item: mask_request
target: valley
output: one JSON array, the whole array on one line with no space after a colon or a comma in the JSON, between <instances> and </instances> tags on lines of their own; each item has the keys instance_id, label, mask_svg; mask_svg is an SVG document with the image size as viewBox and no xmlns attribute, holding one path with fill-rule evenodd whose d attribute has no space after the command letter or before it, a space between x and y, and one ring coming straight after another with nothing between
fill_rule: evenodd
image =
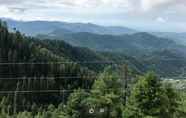
<instances>
[{"instance_id":1,"label":"valley","mask_svg":"<svg viewBox=\"0 0 186 118\"><path fill-rule=\"evenodd\" d=\"M185 75L186 58L185 51L186 47L167 38L161 38L145 32L118 34L113 32L126 31L122 28L111 27L103 31L95 29L97 26L90 24L85 24L82 29L91 25L89 32L82 31L81 28L77 31L72 32L68 30L54 29L53 22L51 32L49 26L45 25L40 27L49 30L44 33L44 31L39 32L39 29L35 30L26 25L22 25L21 33L17 28L10 29L5 21L1 21L0 26L0 87L1 99L0 110L1 108L0 116L6 117L27 118L54 118L58 117L63 118L107 118L113 116L110 118L138 118L134 114L140 114L141 118L155 115L160 118L163 112L165 117L170 118L169 114L174 115L178 118L184 118L186 112L185 105L186 101L185 86L186 88ZM75 30L81 24L66 24L66 27L71 27ZM33 27L37 26L37 22L28 23ZM36 31L38 34L33 33L27 34L28 30ZM15 23L12 27L20 25ZM132 109L139 109L142 111L136 111ZM146 97L145 101L140 101ZM155 101L157 97L160 101ZM148 108L148 104L153 107ZM39 25L44 23L40 21ZM181 97L181 100L176 97ZM63 24L61 27L65 27Z\"/></svg>"}]
</instances>

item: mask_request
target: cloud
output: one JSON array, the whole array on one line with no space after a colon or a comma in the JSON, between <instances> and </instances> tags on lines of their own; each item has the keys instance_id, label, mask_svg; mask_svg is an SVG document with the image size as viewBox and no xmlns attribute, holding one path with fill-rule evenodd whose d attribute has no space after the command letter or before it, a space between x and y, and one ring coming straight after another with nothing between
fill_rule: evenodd
<instances>
[{"instance_id":1,"label":"cloud","mask_svg":"<svg viewBox=\"0 0 186 118\"><path fill-rule=\"evenodd\" d=\"M0 0L0 5L6 5L19 4L25 2L24 0Z\"/></svg>"},{"instance_id":2,"label":"cloud","mask_svg":"<svg viewBox=\"0 0 186 118\"><path fill-rule=\"evenodd\" d=\"M168 22L167 21L166 19L162 17L158 17L157 19L156 17L156 21L162 23Z\"/></svg>"},{"instance_id":3,"label":"cloud","mask_svg":"<svg viewBox=\"0 0 186 118\"><path fill-rule=\"evenodd\" d=\"M141 0L141 6L142 10L146 11L150 11L156 9L154 10L161 9L166 9L170 7L173 7L178 4L186 4L186 1L184 0Z\"/></svg>"},{"instance_id":4,"label":"cloud","mask_svg":"<svg viewBox=\"0 0 186 118\"><path fill-rule=\"evenodd\" d=\"M61 14L63 16L67 16L74 17L72 16L83 17L97 17L105 14L106 15L117 14L121 12L127 12L129 9L129 0L28 0L30 1L22 0L0 0L0 6L4 8L6 8L6 10L8 13L9 14L14 14L13 16L17 15L17 17L13 17L13 18L20 19L20 17L24 19L24 14L25 16L25 19L29 19L26 16L28 16L28 14L32 15L36 17L40 16L41 19L44 15L49 15L42 18L49 17L50 14L51 19L57 19L61 18ZM0 13L1 15L4 10L2 11L0 11ZM40 13L42 14L37 14ZM6 16L8 15L3 15Z\"/></svg>"},{"instance_id":5,"label":"cloud","mask_svg":"<svg viewBox=\"0 0 186 118\"><path fill-rule=\"evenodd\" d=\"M35 5L40 4L42 6L58 6L75 7L96 7L103 6L112 7L110 8L115 7L124 7L128 6L130 0L28 0L30 1L24 0L0 0L0 6L4 5L11 6L13 5L14 6L26 5L30 4Z\"/></svg>"},{"instance_id":6,"label":"cloud","mask_svg":"<svg viewBox=\"0 0 186 118\"><path fill-rule=\"evenodd\" d=\"M27 10L28 9L38 9L45 8L50 9L56 7L56 9L58 8L62 9L67 8L75 9L76 8L84 9L84 11L94 8L96 9L101 8L105 11L105 9L119 9L124 11L141 12L157 11L162 10L166 10L168 7L173 6L173 7L178 4L186 4L186 1L184 0L28 0L0 0L0 6L5 6L9 8L9 9L18 8L24 9L23 11Z\"/></svg>"},{"instance_id":7,"label":"cloud","mask_svg":"<svg viewBox=\"0 0 186 118\"><path fill-rule=\"evenodd\" d=\"M78 22L86 22L93 21L105 23L113 25L114 24L133 24L137 22L149 23L153 24L155 20L157 23L170 22L186 22L186 17L185 13L186 9L186 0L0 0L0 11L1 17L6 17L15 19L20 20L54 20Z\"/></svg>"}]
</instances>

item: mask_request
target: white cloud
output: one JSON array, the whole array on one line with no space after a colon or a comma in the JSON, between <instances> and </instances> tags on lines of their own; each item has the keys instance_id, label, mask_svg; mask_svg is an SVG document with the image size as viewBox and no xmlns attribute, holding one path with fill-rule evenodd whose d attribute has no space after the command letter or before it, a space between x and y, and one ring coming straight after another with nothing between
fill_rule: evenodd
<instances>
[{"instance_id":1,"label":"white cloud","mask_svg":"<svg viewBox=\"0 0 186 118\"><path fill-rule=\"evenodd\" d=\"M178 4L186 4L186 1L184 0L141 0L141 6L142 10L147 11L153 10L156 9L167 9L169 7L174 6Z\"/></svg>"},{"instance_id":2,"label":"white cloud","mask_svg":"<svg viewBox=\"0 0 186 118\"><path fill-rule=\"evenodd\" d=\"M54 5L60 6L77 7L96 7L103 6L112 7L110 8L115 7L124 7L129 6L129 1L131 0L28 0L30 1L24 0L0 0L0 5L5 5L10 6L14 5L15 6L33 4L32 5L34 4L35 5L39 4L44 6L56 6Z\"/></svg>"},{"instance_id":3,"label":"white cloud","mask_svg":"<svg viewBox=\"0 0 186 118\"><path fill-rule=\"evenodd\" d=\"M126 24L123 22L128 22L128 24L134 24L130 22L143 22L147 23L147 21L154 23L154 21L163 23L164 22L168 23L169 22L176 22L185 21L186 19L185 10L186 12L186 0L0 0L0 11L1 17L5 17L12 18L20 20L56 20L77 22L82 21L86 22L93 21L103 22L109 24L115 23L116 24ZM162 15L164 17L158 17ZM117 22L120 21L120 23Z\"/></svg>"},{"instance_id":4,"label":"white cloud","mask_svg":"<svg viewBox=\"0 0 186 118\"><path fill-rule=\"evenodd\" d=\"M55 8L53 9L66 10L63 8L67 8L76 9L74 8L85 9L81 12L88 11L93 8L98 9L102 9L104 10L99 12L102 12L106 9L110 11L116 9L118 10L119 9L125 12L127 11L140 12L138 11L144 12L148 12L153 10L157 10L161 9L165 10L169 7L171 6L175 6L177 4L185 4L186 2L186 0L0 0L0 6L5 5L10 9L13 8L17 8L26 10L27 9L40 9L42 8L51 9Z\"/></svg>"},{"instance_id":5,"label":"white cloud","mask_svg":"<svg viewBox=\"0 0 186 118\"><path fill-rule=\"evenodd\" d=\"M63 16L67 16L74 17L72 16L83 17L95 17L102 16L110 14L117 14L121 12L127 12L129 9L130 5L129 0L28 0L30 1L22 0L0 0L0 6L4 6L4 10L2 9L0 12L0 14L3 14L2 18L3 17L8 17L2 12L6 9L7 13L14 18L18 19L22 19L35 18L32 20L38 19L38 16L41 20L43 16L43 19L50 17L50 19L59 19ZM31 15L30 16L30 17L27 16Z\"/></svg>"},{"instance_id":6,"label":"white cloud","mask_svg":"<svg viewBox=\"0 0 186 118\"><path fill-rule=\"evenodd\" d=\"M145 11L147 11L153 9L153 8L158 6L169 2L173 0L141 0L141 8Z\"/></svg>"},{"instance_id":7,"label":"white cloud","mask_svg":"<svg viewBox=\"0 0 186 118\"><path fill-rule=\"evenodd\" d=\"M22 3L25 1L23 0L0 0L0 5L9 5Z\"/></svg>"},{"instance_id":8,"label":"white cloud","mask_svg":"<svg viewBox=\"0 0 186 118\"><path fill-rule=\"evenodd\" d=\"M109 6L112 7L120 7L125 8L130 6L130 0L99 0L102 1L103 5Z\"/></svg>"},{"instance_id":9,"label":"white cloud","mask_svg":"<svg viewBox=\"0 0 186 118\"><path fill-rule=\"evenodd\" d=\"M97 2L97 0L93 1L87 0L63 0L61 1L54 1L55 4L66 6L71 7L89 7L94 6ZM50 2L49 0L47 1Z\"/></svg>"},{"instance_id":10,"label":"white cloud","mask_svg":"<svg viewBox=\"0 0 186 118\"><path fill-rule=\"evenodd\" d=\"M168 21L166 19L162 17L158 17L157 19L156 17L156 21L161 22L159 23L164 23Z\"/></svg>"}]
</instances>

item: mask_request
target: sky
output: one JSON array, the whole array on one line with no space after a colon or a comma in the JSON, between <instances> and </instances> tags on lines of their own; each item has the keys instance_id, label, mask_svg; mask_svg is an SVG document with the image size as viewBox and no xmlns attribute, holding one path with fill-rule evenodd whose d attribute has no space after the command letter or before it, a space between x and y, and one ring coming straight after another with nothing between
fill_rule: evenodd
<instances>
[{"instance_id":1,"label":"sky","mask_svg":"<svg viewBox=\"0 0 186 118\"><path fill-rule=\"evenodd\" d=\"M124 26L140 30L171 32L186 32L186 0L0 0L0 17L9 18L19 20L27 21L40 20L55 21L78 22L83 22L87 23L88 22L108 26Z\"/></svg>"}]
</instances>

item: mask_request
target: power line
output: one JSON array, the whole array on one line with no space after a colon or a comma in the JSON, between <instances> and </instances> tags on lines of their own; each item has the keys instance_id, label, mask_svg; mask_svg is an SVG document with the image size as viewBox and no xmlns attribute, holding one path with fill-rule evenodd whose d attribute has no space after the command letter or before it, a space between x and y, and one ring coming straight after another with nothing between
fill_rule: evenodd
<instances>
[{"instance_id":1,"label":"power line","mask_svg":"<svg viewBox=\"0 0 186 118\"><path fill-rule=\"evenodd\" d=\"M54 93L67 92L72 92L75 90L35 90L33 91L0 91L0 94L9 94L22 93Z\"/></svg>"},{"instance_id":2,"label":"power line","mask_svg":"<svg viewBox=\"0 0 186 118\"><path fill-rule=\"evenodd\" d=\"M62 90L40 90L26 91L0 91L0 94L9 94L22 93L61 93L72 92L77 91L73 89L71 90L64 89ZM115 89L104 89L104 91L110 91ZM89 91L92 89L80 89L85 91ZM117 90L119 90L118 88ZM122 88L121 89L122 91Z\"/></svg>"},{"instance_id":3,"label":"power line","mask_svg":"<svg viewBox=\"0 0 186 118\"><path fill-rule=\"evenodd\" d=\"M47 65L52 64L112 64L123 63L125 62L120 62L106 61L84 61L80 62L76 61L78 62L45 62L47 63L43 62L16 62L18 63L14 62L0 63L0 65L42 65L49 64Z\"/></svg>"},{"instance_id":4,"label":"power line","mask_svg":"<svg viewBox=\"0 0 186 118\"><path fill-rule=\"evenodd\" d=\"M63 89L59 90L32 90L28 91L30 90L26 91L27 90L23 91L15 91L17 90L13 91L0 91L0 94L8 94L23 93L60 93L73 92L78 90L79 89ZM108 89L110 88L106 89L100 89L96 90L90 89L80 89L80 90L89 91L93 91L98 92L101 91L99 92L104 91L111 91L115 90L120 91L124 91L122 92L127 91L122 88L124 87L119 87L121 88L112 88ZM143 91L143 88L137 88L135 88L140 90ZM161 87L159 88L164 89L164 87ZM144 90L147 90L147 88L144 88ZM152 88L149 88L150 91Z\"/></svg>"},{"instance_id":5,"label":"power line","mask_svg":"<svg viewBox=\"0 0 186 118\"><path fill-rule=\"evenodd\" d=\"M56 77L44 77L40 76L42 77L20 77L6 78L0 78L0 80L31 80L29 79L34 80L47 80L62 79L73 79L88 78L95 78L98 76L70 76Z\"/></svg>"}]
</instances>

